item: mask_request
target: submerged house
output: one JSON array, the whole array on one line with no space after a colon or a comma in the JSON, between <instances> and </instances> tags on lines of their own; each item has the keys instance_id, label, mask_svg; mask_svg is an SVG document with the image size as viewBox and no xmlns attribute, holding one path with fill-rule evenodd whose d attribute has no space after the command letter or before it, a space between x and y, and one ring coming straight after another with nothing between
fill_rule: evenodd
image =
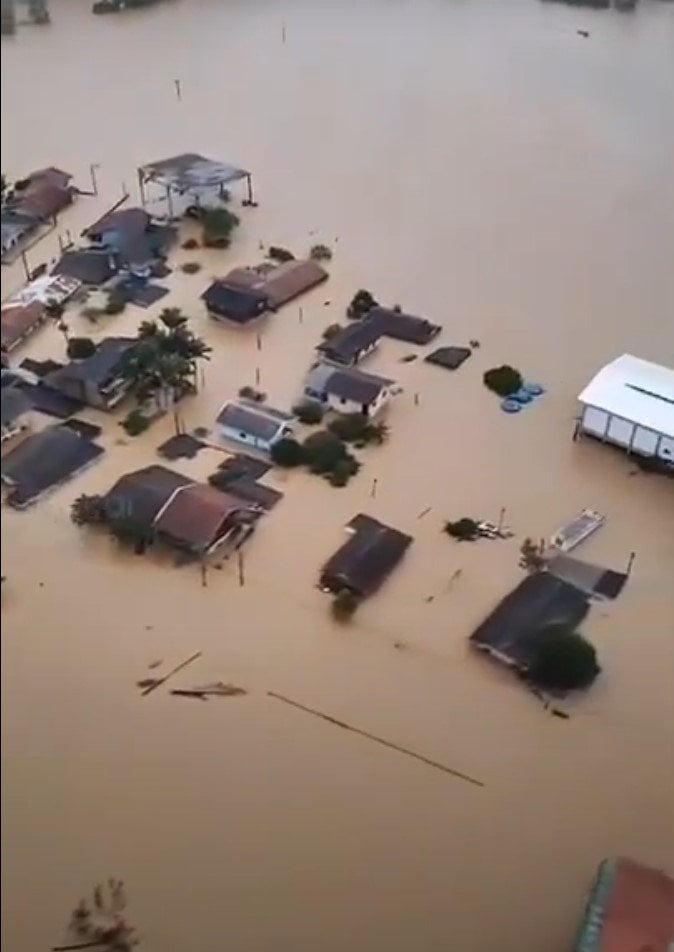
<instances>
[{"instance_id":1,"label":"submerged house","mask_svg":"<svg viewBox=\"0 0 674 952\"><path fill-rule=\"evenodd\" d=\"M352 535L333 555L323 567L320 577L320 587L336 594L345 589L360 598L372 595L382 584L403 557L412 541L412 537L385 525L368 516L362 514L355 517L347 526Z\"/></svg>"},{"instance_id":2,"label":"submerged house","mask_svg":"<svg viewBox=\"0 0 674 952\"><path fill-rule=\"evenodd\" d=\"M312 400L341 413L358 413L371 418L375 416L386 406L397 389L393 380L366 373L353 367L347 367L326 362L320 362L312 367L306 378L303 394L308 400Z\"/></svg>"},{"instance_id":3,"label":"submerged house","mask_svg":"<svg viewBox=\"0 0 674 952\"><path fill-rule=\"evenodd\" d=\"M620 858L602 861L587 902L585 913L574 947L574 952L671 952L674 942L674 880L663 871L649 868L630 859Z\"/></svg>"},{"instance_id":4,"label":"submerged house","mask_svg":"<svg viewBox=\"0 0 674 952\"><path fill-rule=\"evenodd\" d=\"M47 385L68 397L98 409L111 410L124 398L131 388L131 384L123 372L130 353L136 345L136 339L123 337L109 337L98 344L96 351L91 357L81 360L72 360L65 366L47 374L44 381Z\"/></svg>"},{"instance_id":5,"label":"submerged house","mask_svg":"<svg viewBox=\"0 0 674 952\"><path fill-rule=\"evenodd\" d=\"M183 549L198 557L212 553L234 535L251 526L259 518L260 510L246 504L240 499L205 484L194 484L178 488L155 518L154 527L157 537L175 547Z\"/></svg>"},{"instance_id":6,"label":"submerged house","mask_svg":"<svg viewBox=\"0 0 674 952\"><path fill-rule=\"evenodd\" d=\"M47 320L48 315L44 305L37 300L31 303L25 304L11 302L2 306L0 313L0 324L1 344L3 353L9 353L39 328Z\"/></svg>"},{"instance_id":7,"label":"submerged house","mask_svg":"<svg viewBox=\"0 0 674 952\"><path fill-rule=\"evenodd\" d=\"M348 366L355 365L375 349L383 335L376 321L363 320L352 323L327 340L322 341L316 349L325 358L331 361Z\"/></svg>"},{"instance_id":8,"label":"submerged house","mask_svg":"<svg viewBox=\"0 0 674 952\"><path fill-rule=\"evenodd\" d=\"M259 451L268 453L277 441L293 434L292 426L295 419L292 415L265 405L261 405L239 401L229 401L221 410L216 420L221 437L225 440L245 444Z\"/></svg>"},{"instance_id":9,"label":"submerged house","mask_svg":"<svg viewBox=\"0 0 674 952\"><path fill-rule=\"evenodd\" d=\"M14 508L23 509L34 503L45 494L70 479L96 461L105 452L102 448L66 426L56 425L29 436L2 458L2 482L11 489L6 501Z\"/></svg>"},{"instance_id":10,"label":"submerged house","mask_svg":"<svg viewBox=\"0 0 674 952\"><path fill-rule=\"evenodd\" d=\"M116 210L105 215L82 233L89 240L91 249L109 254L115 270L125 271L137 277L149 277L156 262L164 259L169 248L175 239L175 229L154 222L149 214L143 208L130 208Z\"/></svg>"},{"instance_id":11,"label":"submerged house","mask_svg":"<svg viewBox=\"0 0 674 952\"><path fill-rule=\"evenodd\" d=\"M31 428L32 404L29 398L19 387L13 386L2 387L0 392L1 412L1 439L3 443L22 433L26 432Z\"/></svg>"},{"instance_id":12,"label":"submerged house","mask_svg":"<svg viewBox=\"0 0 674 952\"><path fill-rule=\"evenodd\" d=\"M21 244L40 226L56 218L59 212L72 203L77 190L70 185L71 175L56 168L46 168L33 172L24 179L15 183L3 207L1 220L2 232L2 253L3 257Z\"/></svg>"},{"instance_id":13,"label":"submerged house","mask_svg":"<svg viewBox=\"0 0 674 952\"><path fill-rule=\"evenodd\" d=\"M620 447L631 453L648 458L654 458L660 462L674 467L674 370L630 355L625 354L603 367L578 396L582 409L579 424L580 432Z\"/></svg>"},{"instance_id":14,"label":"submerged house","mask_svg":"<svg viewBox=\"0 0 674 952\"><path fill-rule=\"evenodd\" d=\"M123 475L114 485L105 496L105 506L107 517L110 521L124 521L139 537L152 535L156 518L177 491L192 484L192 480L178 473L160 465L151 465L142 469Z\"/></svg>"},{"instance_id":15,"label":"submerged house","mask_svg":"<svg viewBox=\"0 0 674 952\"><path fill-rule=\"evenodd\" d=\"M489 654L500 662L524 672L529 668L536 654L542 633L553 626L563 626L572 631L585 617L589 610L589 600L587 594L571 584L547 572L540 572L524 578L497 606L470 637L470 643L474 647Z\"/></svg>"},{"instance_id":16,"label":"submerged house","mask_svg":"<svg viewBox=\"0 0 674 952\"><path fill-rule=\"evenodd\" d=\"M230 287L256 291L266 298L270 310L276 310L327 280L329 274L314 260L291 260L280 263L267 262L256 267L234 269L225 276L223 282Z\"/></svg>"},{"instance_id":17,"label":"submerged house","mask_svg":"<svg viewBox=\"0 0 674 952\"><path fill-rule=\"evenodd\" d=\"M269 311L268 298L261 292L250 288L232 287L222 281L215 280L200 297L204 302L209 316L217 321L225 320L244 326Z\"/></svg>"},{"instance_id":18,"label":"submerged house","mask_svg":"<svg viewBox=\"0 0 674 952\"><path fill-rule=\"evenodd\" d=\"M114 255L104 250L90 249L74 249L63 253L53 270L52 274L63 278L75 280L81 285L89 287L99 287L109 281L117 272L117 263Z\"/></svg>"},{"instance_id":19,"label":"submerged house","mask_svg":"<svg viewBox=\"0 0 674 952\"><path fill-rule=\"evenodd\" d=\"M161 465L151 465L140 470L126 474L118 480L105 497L105 509L109 523L123 526L140 540L150 543L157 541L199 557L210 554L226 542L234 539L241 540L252 531L252 527L262 512L261 508L205 484L198 483Z\"/></svg>"}]
</instances>

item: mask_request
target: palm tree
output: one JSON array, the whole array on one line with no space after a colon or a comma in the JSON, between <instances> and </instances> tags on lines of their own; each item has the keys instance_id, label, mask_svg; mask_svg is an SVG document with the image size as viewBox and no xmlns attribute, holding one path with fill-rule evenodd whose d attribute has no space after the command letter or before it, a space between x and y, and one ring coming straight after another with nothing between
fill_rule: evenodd
<instances>
[{"instance_id":1,"label":"palm tree","mask_svg":"<svg viewBox=\"0 0 674 952\"><path fill-rule=\"evenodd\" d=\"M125 369L125 374L132 382L140 398L155 397L160 408L167 412L171 410L176 397L191 386L196 388L197 361L209 359L212 348L194 334L188 327L188 320L177 307L163 310L159 317L160 323L146 320L140 325L137 344L130 356Z\"/></svg>"}]
</instances>

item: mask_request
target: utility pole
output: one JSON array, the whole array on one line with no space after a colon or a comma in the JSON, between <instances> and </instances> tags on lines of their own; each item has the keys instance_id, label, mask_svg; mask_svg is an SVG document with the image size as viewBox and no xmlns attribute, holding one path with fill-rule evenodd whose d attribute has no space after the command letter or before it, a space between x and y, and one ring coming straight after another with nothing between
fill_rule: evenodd
<instances>
[{"instance_id":1,"label":"utility pole","mask_svg":"<svg viewBox=\"0 0 674 952\"><path fill-rule=\"evenodd\" d=\"M98 188L96 174L96 170L101 166L98 164L90 164L90 173L92 186L92 190L94 195L98 195Z\"/></svg>"}]
</instances>

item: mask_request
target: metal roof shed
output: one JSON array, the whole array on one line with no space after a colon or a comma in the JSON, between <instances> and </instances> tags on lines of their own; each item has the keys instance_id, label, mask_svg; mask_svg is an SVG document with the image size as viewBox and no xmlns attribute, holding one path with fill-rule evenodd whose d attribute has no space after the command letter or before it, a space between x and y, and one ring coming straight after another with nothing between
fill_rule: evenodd
<instances>
[{"instance_id":1,"label":"metal roof shed","mask_svg":"<svg viewBox=\"0 0 674 952\"><path fill-rule=\"evenodd\" d=\"M583 407L579 425L580 431L645 457L653 457L674 467L674 370L625 354L615 359L600 370L580 394L578 398Z\"/></svg>"},{"instance_id":2,"label":"metal roof shed","mask_svg":"<svg viewBox=\"0 0 674 952\"><path fill-rule=\"evenodd\" d=\"M193 196L196 202L204 191L217 188L223 191L226 185L241 180L246 180L247 196L245 203L250 205L254 203L251 173L247 171L225 163L209 159L197 153L185 153L172 157L145 164L137 169L139 188L143 207L147 205L146 185L155 184L164 190L170 219L174 217L174 196Z\"/></svg>"}]
</instances>

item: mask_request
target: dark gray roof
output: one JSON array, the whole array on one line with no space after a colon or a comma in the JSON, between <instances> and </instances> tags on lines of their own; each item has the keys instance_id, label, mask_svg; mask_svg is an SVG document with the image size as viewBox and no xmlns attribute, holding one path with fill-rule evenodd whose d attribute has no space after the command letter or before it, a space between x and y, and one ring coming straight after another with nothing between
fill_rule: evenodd
<instances>
[{"instance_id":1,"label":"dark gray roof","mask_svg":"<svg viewBox=\"0 0 674 952\"><path fill-rule=\"evenodd\" d=\"M53 270L53 273L75 278L85 284L96 286L103 284L116 272L115 257L106 251L86 250L75 250L64 253Z\"/></svg>"},{"instance_id":2,"label":"dark gray roof","mask_svg":"<svg viewBox=\"0 0 674 952\"><path fill-rule=\"evenodd\" d=\"M377 590L401 559L412 541L412 537L377 521L369 517L357 517L350 524L355 530L349 539L340 547L323 567L321 575L321 585L335 592L345 588L362 597L368 596Z\"/></svg>"},{"instance_id":3,"label":"dark gray roof","mask_svg":"<svg viewBox=\"0 0 674 952\"><path fill-rule=\"evenodd\" d=\"M341 363L349 363L356 359L360 353L379 340L382 335L381 330L377 323L366 318L349 325L329 340L322 342L317 349L328 357Z\"/></svg>"},{"instance_id":4,"label":"dark gray roof","mask_svg":"<svg viewBox=\"0 0 674 952\"><path fill-rule=\"evenodd\" d=\"M367 313L367 319L377 322L383 336L407 342L421 345L426 344L441 332L441 326L433 324L426 319L401 312L397 310L376 306Z\"/></svg>"},{"instance_id":5,"label":"dark gray roof","mask_svg":"<svg viewBox=\"0 0 674 952\"><path fill-rule=\"evenodd\" d=\"M143 208L137 208L120 209L106 214L82 233L88 237L97 237L108 231L115 231L128 238L135 238L141 235L148 229L151 220L150 216Z\"/></svg>"},{"instance_id":6,"label":"dark gray roof","mask_svg":"<svg viewBox=\"0 0 674 952\"><path fill-rule=\"evenodd\" d=\"M272 408L260 407L232 402L224 405L217 418L217 422L221 425L247 434L263 441L269 441L275 437L282 426L290 424L293 420L292 416Z\"/></svg>"},{"instance_id":7,"label":"dark gray roof","mask_svg":"<svg viewBox=\"0 0 674 952\"><path fill-rule=\"evenodd\" d=\"M66 377L70 379L76 378L97 385L105 383L111 375L118 371L127 353L135 346L136 342L133 338L119 337L108 337L99 343L95 352L91 357L78 361L72 361L60 370L55 371L47 376L46 381L49 385L56 385Z\"/></svg>"},{"instance_id":8,"label":"dark gray roof","mask_svg":"<svg viewBox=\"0 0 674 952\"><path fill-rule=\"evenodd\" d=\"M238 323L246 323L264 313L268 308L268 300L266 294L261 291L239 287L232 287L221 281L216 281L201 295L209 311Z\"/></svg>"},{"instance_id":9,"label":"dark gray roof","mask_svg":"<svg viewBox=\"0 0 674 952\"><path fill-rule=\"evenodd\" d=\"M2 479L14 488L7 500L14 508L23 508L35 501L44 492L71 477L97 458L104 452L102 448L80 436L71 429L56 425L28 437L2 459Z\"/></svg>"},{"instance_id":10,"label":"dark gray roof","mask_svg":"<svg viewBox=\"0 0 674 952\"><path fill-rule=\"evenodd\" d=\"M382 390L390 386L393 381L364 373L351 368L342 370L335 370L329 377L325 385L325 391L341 398L366 405L376 400Z\"/></svg>"},{"instance_id":11,"label":"dark gray roof","mask_svg":"<svg viewBox=\"0 0 674 952\"><path fill-rule=\"evenodd\" d=\"M16 387L10 385L1 389L1 395L0 399L1 407L1 421L3 429L10 426L31 408L31 402L24 392Z\"/></svg>"},{"instance_id":12,"label":"dark gray roof","mask_svg":"<svg viewBox=\"0 0 674 952\"><path fill-rule=\"evenodd\" d=\"M571 630L582 621L589 609L588 597L572 585L555 577L547 572L541 572L527 577L501 601L470 637L471 644L497 655L500 659L521 669L526 669L533 659L542 632L551 626L562 625Z\"/></svg>"},{"instance_id":13,"label":"dark gray roof","mask_svg":"<svg viewBox=\"0 0 674 952\"><path fill-rule=\"evenodd\" d=\"M142 531L151 532L157 514L177 489L190 484L194 481L161 465L151 465L140 470L125 474L114 485L105 497L106 510L111 519L129 522Z\"/></svg>"}]
</instances>

